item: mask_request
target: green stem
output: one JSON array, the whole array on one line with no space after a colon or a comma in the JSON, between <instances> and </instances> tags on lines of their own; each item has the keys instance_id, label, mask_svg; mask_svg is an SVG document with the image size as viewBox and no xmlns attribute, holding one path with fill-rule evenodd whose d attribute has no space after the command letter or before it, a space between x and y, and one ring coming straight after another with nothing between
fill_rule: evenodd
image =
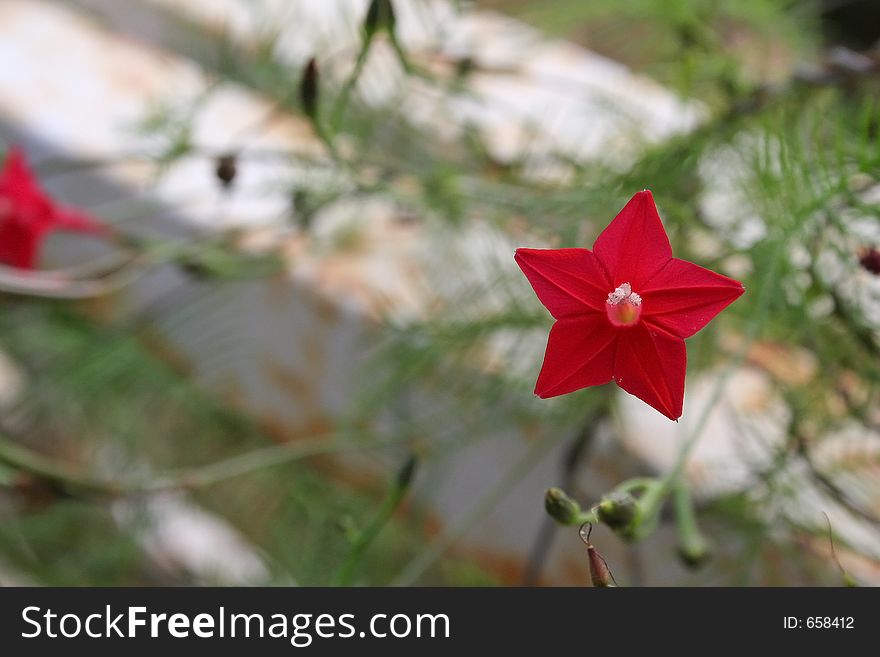
<instances>
[{"instance_id":1,"label":"green stem","mask_svg":"<svg viewBox=\"0 0 880 657\"><path fill-rule=\"evenodd\" d=\"M416 582L420 576L458 540L470 530L496 506L540 461L547 451L560 442L558 438L552 437L533 444L504 476L466 513L445 532L427 546L425 550L406 565L391 583L391 586L409 586Z\"/></svg>"},{"instance_id":2,"label":"green stem","mask_svg":"<svg viewBox=\"0 0 880 657\"><path fill-rule=\"evenodd\" d=\"M614 488L614 492L619 492L623 493L627 492L631 493L636 491L649 489L658 480L648 477L635 477L623 482Z\"/></svg>"},{"instance_id":3,"label":"green stem","mask_svg":"<svg viewBox=\"0 0 880 657\"><path fill-rule=\"evenodd\" d=\"M23 471L33 475L40 479L62 485L63 487L86 493L96 493L109 494L111 490L115 493L118 489L109 482L101 482L82 474L65 464L57 462L40 454L19 446L5 438L0 437L0 461L18 471Z\"/></svg>"},{"instance_id":4,"label":"green stem","mask_svg":"<svg viewBox=\"0 0 880 657\"><path fill-rule=\"evenodd\" d=\"M363 70L372 42L372 36L366 36L359 52L352 72L342 89L335 103L330 122L330 133L335 135L338 131L346 109L349 103L351 94Z\"/></svg>"},{"instance_id":5,"label":"green stem","mask_svg":"<svg viewBox=\"0 0 880 657\"><path fill-rule=\"evenodd\" d=\"M190 490L210 486L242 475L319 455L345 451L369 450L397 446L399 442L388 442L376 444L353 444L350 438L334 437L334 434L325 434L289 443L261 448L207 465L181 469L159 475L150 482L135 481L126 479L104 479L84 474L70 466L15 444L0 435L0 461L13 468L33 475L39 479L54 483L71 492L99 498L115 498L158 493L171 490Z\"/></svg>"},{"instance_id":6,"label":"green stem","mask_svg":"<svg viewBox=\"0 0 880 657\"><path fill-rule=\"evenodd\" d=\"M696 423L682 444L673 466L658 483L647 488L640 500L639 509L633 521L634 535L638 541L652 532L658 521L660 509L681 476L688 459L704 431L712 412L723 394L729 380L739 365L743 362L750 347L756 338L759 330L769 310L771 283L775 280L780 261L779 254L788 241L781 238L776 247L770 266L764 276L764 282L759 289L755 312L747 328L744 341L718 380L709 401L705 404Z\"/></svg>"},{"instance_id":7,"label":"green stem","mask_svg":"<svg viewBox=\"0 0 880 657\"><path fill-rule=\"evenodd\" d=\"M360 564L366 550L379 534L389 521L409 491L417 461L415 456L411 455L404 464L395 478L394 482L385 499L374 517L364 530L357 534L353 540L347 558L338 571L335 578L335 583L340 586L349 585L355 572Z\"/></svg>"},{"instance_id":8,"label":"green stem","mask_svg":"<svg viewBox=\"0 0 880 657\"><path fill-rule=\"evenodd\" d=\"M674 487L673 496L673 502L679 536L679 547L682 558L690 565L696 565L704 561L709 552L709 544L699 530L693 501L688 487L683 481L679 480Z\"/></svg>"},{"instance_id":9,"label":"green stem","mask_svg":"<svg viewBox=\"0 0 880 657\"><path fill-rule=\"evenodd\" d=\"M403 69L407 74L413 74L413 69L405 52L397 37L396 33L392 31L389 33L389 37L392 47L394 50L400 64Z\"/></svg>"},{"instance_id":10,"label":"green stem","mask_svg":"<svg viewBox=\"0 0 880 657\"><path fill-rule=\"evenodd\" d=\"M595 512L591 510L592 511L585 511L578 515L574 522L570 523L574 526L582 526L587 523L594 524L598 524L599 522L598 518Z\"/></svg>"}]
</instances>

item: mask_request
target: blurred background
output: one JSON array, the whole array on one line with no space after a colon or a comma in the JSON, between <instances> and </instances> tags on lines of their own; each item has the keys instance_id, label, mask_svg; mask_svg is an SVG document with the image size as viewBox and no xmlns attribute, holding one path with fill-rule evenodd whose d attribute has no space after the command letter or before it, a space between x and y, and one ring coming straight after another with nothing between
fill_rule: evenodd
<instances>
[{"instance_id":1,"label":"blurred background","mask_svg":"<svg viewBox=\"0 0 880 657\"><path fill-rule=\"evenodd\" d=\"M586 551L575 526L558 526L544 511L545 490L559 486L586 510L630 477L666 477L688 441L696 441L652 530L634 543L599 525L591 536L621 585L872 585L880 583L880 78L880 4L874 0L485 0L1 0L0 5L0 152L18 144L47 194L114 227L111 236L51 233L35 271L0 266L0 583L30 585L589 585ZM747 293L688 343L689 367L683 418L676 424L611 385L543 401L532 394L551 321L512 259L517 246L588 246L630 197L650 187L677 255L745 282Z\"/></svg>"}]
</instances>

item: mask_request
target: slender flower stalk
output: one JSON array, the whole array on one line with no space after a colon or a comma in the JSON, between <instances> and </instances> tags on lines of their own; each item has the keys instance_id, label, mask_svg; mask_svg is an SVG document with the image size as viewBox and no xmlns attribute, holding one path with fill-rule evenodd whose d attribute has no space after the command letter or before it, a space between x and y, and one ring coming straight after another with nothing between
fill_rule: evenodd
<instances>
[{"instance_id":1,"label":"slender flower stalk","mask_svg":"<svg viewBox=\"0 0 880 657\"><path fill-rule=\"evenodd\" d=\"M336 575L335 583L342 586L349 585L358 567L361 563L364 553L391 519L394 513L400 506L410 489L417 467L418 461L415 455L411 454L406 460L398 472L386 497L376 515L363 531L357 532L352 536L350 550L348 556Z\"/></svg>"},{"instance_id":2,"label":"slender flower stalk","mask_svg":"<svg viewBox=\"0 0 880 657\"><path fill-rule=\"evenodd\" d=\"M711 555L711 547L708 541L700 531L697 522L694 504L687 484L680 480L676 482L673 492L673 498L679 542L678 553L684 563L689 566L695 568L703 564Z\"/></svg>"},{"instance_id":3,"label":"slender flower stalk","mask_svg":"<svg viewBox=\"0 0 880 657\"><path fill-rule=\"evenodd\" d=\"M20 472L53 485L70 494L97 499L112 499L153 494L167 491L192 490L210 486L257 471L320 455L351 451L366 451L400 447L401 440L378 443L365 443L353 441L350 436L339 434L321 434L289 443L263 447L216 462L154 475L149 481L126 479L107 479L93 476L70 464L39 454L0 435L0 465L4 465L14 472Z\"/></svg>"}]
</instances>

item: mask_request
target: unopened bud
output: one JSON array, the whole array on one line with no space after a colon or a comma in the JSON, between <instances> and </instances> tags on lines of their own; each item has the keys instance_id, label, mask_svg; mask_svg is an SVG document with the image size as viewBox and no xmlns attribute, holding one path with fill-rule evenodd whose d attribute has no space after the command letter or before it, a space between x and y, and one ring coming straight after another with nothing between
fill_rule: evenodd
<instances>
[{"instance_id":1,"label":"unopened bud","mask_svg":"<svg viewBox=\"0 0 880 657\"><path fill-rule=\"evenodd\" d=\"M230 188L237 174L237 155L231 153L217 157L215 173L224 189Z\"/></svg>"},{"instance_id":2,"label":"unopened bud","mask_svg":"<svg viewBox=\"0 0 880 657\"><path fill-rule=\"evenodd\" d=\"M637 502L633 496L627 492L613 492L602 499L596 508L597 517L610 528L615 531L625 529L633 520L637 511Z\"/></svg>"},{"instance_id":3,"label":"unopened bud","mask_svg":"<svg viewBox=\"0 0 880 657\"><path fill-rule=\"evenodd\" d=\"M203 263L199 262L197 258L189 256L181 256L178 262L178 264L184 272L196 279L205 280L211 278L211 272Z\"/></svg>"},{"instance_id":4,"label":"unopened bud","mask_svg":"<svg viewBox=\"0 0 880 657\"><path fill-rule=\"evenodd\" d=\"M300 95L303 111L310 119L315 120L318 114L319 86L319 75L316 58L312 57L305 66L302 76L300 86Z\"/></svg>"},{"instance_id":5,"label":"unopened bud","mask_svg":"<svg viewBox=\"0 0 880 657\"><path fill-rule=\"evenodd\" d=\"M548 514L559 523L565 525L571 525L577 523L581 513L581 509L578 503L572 499L562 490L554 487L547 490L545 496L545 508Z\"/></svg>"},{"instance_id":6,"label":"unopened bud","mask_svg":"<svg viewBox=\"0 0 880 657\"><path fill-rule=\"evenodd\" d=\"M869 272L875 275L880 275L880 250L873 248L862 249L859 254L859 262L862 267Z\"/></svg>"},{"instance_id":7,"label":"unopened bud","mask_svg":"<svg viewBox=\"0 0 880 657\"><path fill-rule=\"evenodd\" d=\"M458 79L463 80L469 77L476 67L476 63L474 59L468 55L457 60L455 64L455 72Z\"/></svg>"},{"instance_id":8,"label":"unopened bud","mask_svg":"<svg viewBox=\"0 0 880 657\"><path fill-rule=\"evenodd\" d=\"M712 557L712 551L708 542L701 535L697 535L690 540L686 542L681 543L678 548L678 554L683 563L687 566L694 569L698 568L707 562Z\"/></svg>"},{"instance_id":9,"label":"unopened bud","mask_svg":"<svg viewBox=\"0 0 880 657\"><path fill-rule=\"evenodd\" d=\"M369 6L364 22L364 29L367 39L371 39L378 31L385 29L391 34L395 28L396 19L391 0L372 0Z\"/></svg>"},{"instance_id":10,"label":"unopened bud","mask_svg":"<svg viewBox=\"0 0 880 657\"><path fill-rule=\"evenodd\" d=\"M17 492L20 497L23 507L28 512L39 512L44 511L55 503L65 498L72 497L57 483L46 479L42 479L35 475L22 471L13 471L10 481L11 488Z\"/></svg>"},{"instance_id":11,"label":"unopened bud","mask_svg":"<svg viewBox=\"0 0 880 657\"><path fill-rule=\"evenodd\" d=\"M591 544L588 548L588 555L591 578L592 585L595 587L609 587L614 586L607 564L601 554Z\"/></svg>"},{"instance_id":12,"label":"unopened bud","mask_svg":"<svg viewBox=\"0 0 880 657\"><path fill-rule=\"evenodd\" d=\"M587 547L591 582L594 587L610 587L617 585L604 558L593 545L590 540L592 525L589 523L580 527L579 533L581 539Z\"/></svg>"},{"instance_id":13,"label":"unopened bud","mask_svg":"<svg viewBox=\"0 0 880 657\"><path fill-rule=\"evenodd\" d=\"M399 489L407 489L411 483L415 473L418 461L417 457L413 454L411 454L401 467L396 476L396 484Z\"/></svg>"},{"instance_id":14,"label":"unopened bud","mask_svg":"<svg viewBox=\"0 0 880 657\"><path fill-rule=\"evenodd\" d=\"M683 562L691 568L697 568L708 560L711 555L710 545L698 528L694 506L690 494L689 488L680 482L673 492L675 513L678 527L679 543L678 553Z\"/></svg>"}]
</instances>

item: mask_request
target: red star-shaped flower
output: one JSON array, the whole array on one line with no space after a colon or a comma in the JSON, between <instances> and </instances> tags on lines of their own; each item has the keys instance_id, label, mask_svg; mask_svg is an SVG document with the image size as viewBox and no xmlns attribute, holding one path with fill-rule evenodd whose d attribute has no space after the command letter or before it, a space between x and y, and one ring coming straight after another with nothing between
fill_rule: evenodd
<instances>
[{"instance_id":1,"label":"red star-shaped flower","mask_svg":"<svg viewBox=\"0 0 880 657\"><path fill-rule=\"evenodd\" d=\"M28 166L22 151L13 147L9 152L3 169L0 173L0 263L26 269L33 269L36 265L42 240L51 232L61 230L101 234L108 233L107 228L89 216L74 209L58 206L44 193Z\"/></svg>"},{"instance_id":2,"label":"red star-shaped flower","mask_svg":"<svg viewBox=\"0 0 880 657\"><path fill-rule=\"evenodd\" d=\"M704 327L712 318L744 292L742 283L672 256L670 244L649 190L637 193L595 241L592 251L580 248L548 249L517 249L515 259L543 303L556 320L550 332L544 360L534 392L544 399L612 381L674 421L682 415L686 362L685 340Z\"/></svg>"}]
</instances>

